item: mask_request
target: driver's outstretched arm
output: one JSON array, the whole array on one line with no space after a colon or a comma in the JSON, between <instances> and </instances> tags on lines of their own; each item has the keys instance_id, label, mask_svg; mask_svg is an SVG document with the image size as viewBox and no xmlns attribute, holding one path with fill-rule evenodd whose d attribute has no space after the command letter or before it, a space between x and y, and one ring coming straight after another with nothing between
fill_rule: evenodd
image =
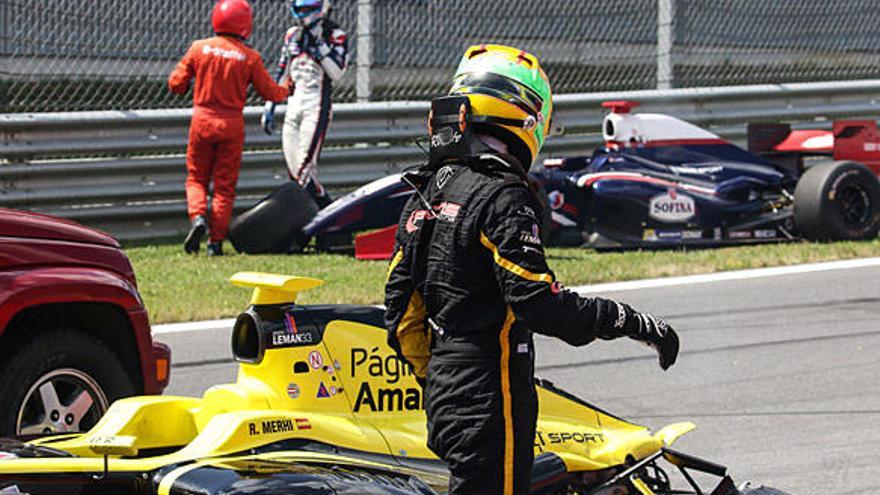
<instances>
[{"instance_id":1,"label":"driver's outstretched arm","mask_svg":"<svg viewBox=\"0 0 880 495\"><path fill-rule=\"evenodd\" d=\"M586 345L597 338L606 339L629 337L654 346L660 355L660 363L664 370L674 363L678 350L678 340L674 331L659 318L637 312L625 304L598 297L582 297L562 287L548 267L540 237L540 206L532 191L524 184L508 186L502 189L488 208L479 238L488 255L493 259L495 275L507 302L518 319L534 332L557 337L572 345Z\"/></svg>"}]
</instances>

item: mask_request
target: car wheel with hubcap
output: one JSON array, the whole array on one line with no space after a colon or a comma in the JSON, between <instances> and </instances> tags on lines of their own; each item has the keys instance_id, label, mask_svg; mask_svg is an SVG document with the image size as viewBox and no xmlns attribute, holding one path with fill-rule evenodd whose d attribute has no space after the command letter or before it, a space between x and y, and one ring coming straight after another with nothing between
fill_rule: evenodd
<instances>
[{"instance_id":1,"label":"car wheel with hubcap","mask_svg":"<svg viewBox=\"0 0 880 495\"><path fill-rule=\"evenodd\" d=\"M0 435L30 435L86 431L96 424L106 411L113 400L136 393L137 387L113 350L103 342L84 332L71 329L55 329L36 333L36 337L13 349L0 369L0 397L4 397L4 404L0 408Z\"/></svg>"},{"instance_id":2,"label":"car wheel with hubcap","mask_svg":"<svg viewBox=\"0 0 880 495\"><path fill-rule=\"evenodd\" d=\"M16 423L16 434L21 435L28 435L60 433L81 431L82 426L90 427L97 422L109 406L107 396L95 379L84 372L73 368L65 368L51 371L38 379L27 392L19 408Z\"/></svg>"}]
</instances>

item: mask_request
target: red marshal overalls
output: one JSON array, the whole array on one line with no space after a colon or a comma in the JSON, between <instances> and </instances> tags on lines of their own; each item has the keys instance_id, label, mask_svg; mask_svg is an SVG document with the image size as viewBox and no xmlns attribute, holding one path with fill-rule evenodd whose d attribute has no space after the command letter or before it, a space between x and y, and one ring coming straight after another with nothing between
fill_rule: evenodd
<instances>
[{"instance_id":1,"label":"red marshal overalls","mask_svg":"<svg viewBox=\"0 0 880 495\"><path fill-rule=\"evenodd\" d=\"M186 193L190 220L207 213L207 192L212 179L214 184L210 224L210 241L215 242L225 239L232 214L244 140L244 126L243 111L248 87L251 83L262 98L278 102L285 100L288 95L288 89L275 83L266 71L259 54L240 40L227 36L217 36L212 38L195 41L171 74L168 82L171 90L181 94L187 91L191 80L195 77L194 96L194 110L189 133L187 160Z\"/></svg>"}]
</instances>

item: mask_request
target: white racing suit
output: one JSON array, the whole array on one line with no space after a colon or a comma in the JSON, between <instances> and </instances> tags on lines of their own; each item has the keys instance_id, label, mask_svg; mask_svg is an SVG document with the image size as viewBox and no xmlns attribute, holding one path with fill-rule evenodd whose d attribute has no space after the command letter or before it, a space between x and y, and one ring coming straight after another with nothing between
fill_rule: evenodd
<instances>
[{"instance_id":1,"label":"white racing suit","mask_svg":"<svg viewBox=\"0 0 880 495\"><path fill-rule=\"evenodd\" d=\"M286 33L279 66L280 79L288 79L291 89L282 130L282 146L290 178L297 181L312 194L319 206L323 207L330 203L330 198L317 178L317 165L326 132L332 117L331 100L332 84L343 76L347 63L348 42L346 33L334 22L326 18L319 21L320 37L316 39L311 33L316 30L299 26L292 27Z\"/></svg>"}]
</instances>

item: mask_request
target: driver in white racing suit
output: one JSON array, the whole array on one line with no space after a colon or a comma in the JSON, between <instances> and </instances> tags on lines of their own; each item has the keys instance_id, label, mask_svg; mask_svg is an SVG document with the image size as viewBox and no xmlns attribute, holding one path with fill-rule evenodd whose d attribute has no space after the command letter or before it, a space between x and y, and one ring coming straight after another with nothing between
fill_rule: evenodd
<instances>
[{"instance_id":1,"label":"driver in white racing suit","mask_svg":"<svg viewBox=\"0 0 880 495\"><path fill-rule=\"evenodd\" d=\"M287 81L291 91L282 130L282 146L290 178L308 190L321 208L332 202L317 176L317 164L325 135L332 117L331 102L332 84L343 76L347 65L348 48L347 33L329 18L330 4L329 0L290 0L291 13L298 23L287 31L278 67L277 81ZM261 124L267 135L275 131L274 115L275 103L266 102Z\"/></svg>"}]
</instances>

